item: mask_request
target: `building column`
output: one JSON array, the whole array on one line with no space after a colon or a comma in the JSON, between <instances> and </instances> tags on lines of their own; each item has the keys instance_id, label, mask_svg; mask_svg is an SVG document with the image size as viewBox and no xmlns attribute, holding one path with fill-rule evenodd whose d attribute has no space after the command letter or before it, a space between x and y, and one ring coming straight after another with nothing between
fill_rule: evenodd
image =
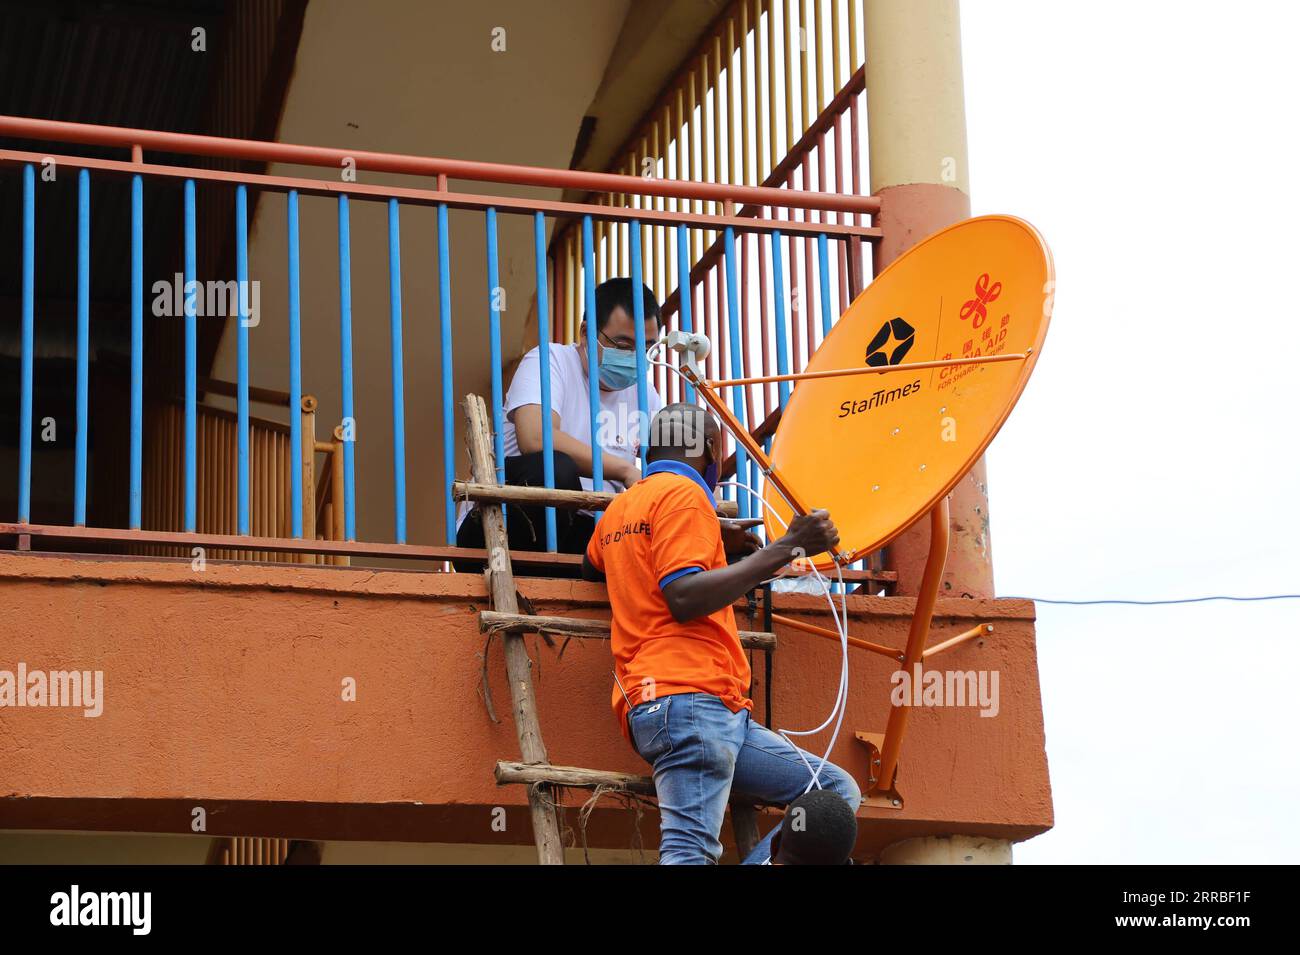
<instances>
[{"instance_id":1,"label":"building column","mask_svg":"<svg viewBox=\"0 0 1300 955\"><path fill-rule=\"evenodd\" d=\"M885 865L1012 865L1012 842L1004 839L959 835L922 837L905 840L888 846L881 852L880 863Z\"/></svg>"},{"instance_id":2,"label":"building column","mask_svg":"<svg viewBox=\"0 0 1300 955\"><path fill-rule=\"evenodd\" d=\"M970 203L958 4L955 0L873 0L865 5L866 79L871 190L883 203L877 222L885 236L873 249L876 274L911 246L943 227L970 216ZM951 542L940 595L983 597L994 595L985 464L982 457L951 493ZM927 553L929 533L924 516L890 544L888 566L899 573L897 594L917 594Z\"/></svg>"}]
</instances>

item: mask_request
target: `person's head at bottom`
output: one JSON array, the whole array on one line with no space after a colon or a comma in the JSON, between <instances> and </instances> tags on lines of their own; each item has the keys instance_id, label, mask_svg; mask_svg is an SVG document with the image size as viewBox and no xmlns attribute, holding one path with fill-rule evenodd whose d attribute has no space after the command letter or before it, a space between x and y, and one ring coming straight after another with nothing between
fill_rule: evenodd
<instances>
[{"instance_id":1,"label":"person's head at bottom","mask_svg":"<svg viewBox=\"0 0 1300 955\"><path fill-rule=\"evenodd\" d=\"M842 865L848 862L856 842L857 822L855 815L845 798L832 790L813 789L790 803L780 827L771 844L771 863L775 865Z\"/></svg>"},{"instance_id":2,"label":"person's head at bottom","mask_svg":"<svg viewBox=\"0 0 1300 955\"><path fill-rule=\"evenodd\" d=\"M665 407L657 413L651 423L647 452L647 461L652 464L659 461L670 460L682 463L696 470L710 487L715 487L718 481L718 471L721 458L721 432L716 419L699 406L685 403L675 403Z\"/></svg>"}]
</instances>

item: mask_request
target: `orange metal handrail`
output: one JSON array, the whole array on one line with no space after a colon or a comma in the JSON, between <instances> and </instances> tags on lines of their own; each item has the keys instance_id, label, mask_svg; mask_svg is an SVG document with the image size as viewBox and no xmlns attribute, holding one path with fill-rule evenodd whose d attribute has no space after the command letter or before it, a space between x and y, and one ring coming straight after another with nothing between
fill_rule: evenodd
<instances>
[{"instance_id":1,"label":"orange metal handrail","mask_svg":"<svg viewBox=\"0 0 1300 955\"><path fill-rule=\"evenodd\" d=\"M343 181L279 176L145 163L0 149L0 165L35 165L51 160L63 168L83 169L124 176L140 174L161 178L242 185L283 193L295 190L304 195L332 196L345 195L363 200L382 201L397 199L405 205L446 206L450 208L486 210L490 208L504 214L533 215L538 212L559 218L589 216L596 220L627 222L640 218L644 225L688 225L697 230L704 226L765 233L774 231L811 236L821 233L834 238L875 238L880 234L876 228L758 218L637 210L609 205L452 192Z\"/></svg>"},{"instance_id":2,"label":"orange metal handrail","mask_svg":"<svg viewBox=\"0 0 1300 955\"><path fill-rule=\"evenodd\" d=\"M208 136L0 115L0 134L14 137L174 153L340 169L347 164L359 171L405 174L606 193L624 193L683 199L698 199L758 205L874 214L880 210L880 199L872 197L665 179L499 163L493 163Z\"/></svg>"}]
</instances>

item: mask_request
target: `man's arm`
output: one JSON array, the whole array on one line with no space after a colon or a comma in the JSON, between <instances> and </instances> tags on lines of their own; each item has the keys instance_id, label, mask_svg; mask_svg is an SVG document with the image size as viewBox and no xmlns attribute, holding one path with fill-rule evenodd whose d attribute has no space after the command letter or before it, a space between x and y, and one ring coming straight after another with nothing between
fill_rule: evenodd
<instances>
[{"instance_id":1,"label":"man's arm","mask_svg":"<svg viewBox=\"0 0 1300 955\"><path fill-rule=\"evenodd\" d=\"M808 515L794 518L783 537L740 561L723 568L687 574L672 581L662 590L675 621L683 622L705 616L732 604L795 558L821 553L838 544L838 534L826 510L815 510Z\"/></svg>"},{"instance_id":2,"label":"man's arm","mask_svg":"<svg viewBox=\"0 0 1300 955\"><path fill-rule=\"evenodd\" d=\"M543 448L542 435L542 409L540 404L525 404L514 409L509 416L516 429L516 438L521 454L540 452ZM552 442L554 450L568 455L576 464L581 475L590 478L593 470L592 449L588 444L560 430L560 416L552 411ZM602 456L603 477L629 486L641 478L634 461L606 452Z\"/></svg>"}]
</instances>

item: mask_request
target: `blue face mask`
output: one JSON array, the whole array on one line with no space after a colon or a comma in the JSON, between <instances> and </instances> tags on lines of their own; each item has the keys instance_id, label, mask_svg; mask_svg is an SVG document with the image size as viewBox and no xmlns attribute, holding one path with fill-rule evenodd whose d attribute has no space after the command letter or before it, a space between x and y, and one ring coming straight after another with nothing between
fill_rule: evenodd
<instances>
[{"instance_id":1,"label":"blue face mask","mask_svg":"<svg viewBox=\"0 0 1300 955\"><path fill-rule=\"evenodd\" d=\"M635 384L638 380L636 356L634 351L604 347L599 366L599 379L602 385L611 390L623 390Z\"/></svg>"},{"instance_id":2,"label":"blue face mask","mask_svg":"<svg viewBox=\"0 0 1300 955\"><path fill-rule=\"evenodd\" d=\"M708 464L704 473L703 478L706 485L713 491L717 490L719 479L719 467L717 462L713 461Z\"/></svg>"},{"instance_id":3,"label":"blue face mask","mask_svg":"<svg viewBox=\"0 0 1300 955\"><path fill-rule=\"evenodd\" d=\"M709 462L703 475L704 482L711 490L716 492L720 478L719 467L718 461L716 459Z\"/></svg>"}]
</instances>

